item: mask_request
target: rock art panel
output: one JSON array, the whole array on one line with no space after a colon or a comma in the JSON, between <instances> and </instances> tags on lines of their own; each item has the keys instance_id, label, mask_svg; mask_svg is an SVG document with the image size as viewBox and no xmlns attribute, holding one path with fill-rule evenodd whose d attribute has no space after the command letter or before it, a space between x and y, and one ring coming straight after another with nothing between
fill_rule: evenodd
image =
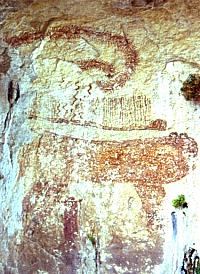
<instances>
[{"instance_id":1,"label":"rock art panel","mask_svg":"<svg viewBox=\"0 0 200 274\"><path fill-rule=\"evenodd\" d=\"M75 273L79 266L78 249L78 240L79 220L78 222L79 201L74 198L69 196L68 191L69 176L72 162L66 143L61 143L54 135L50 138L46 138L42 136L30 145L23 149L19 178L24 176L28 173L29 179L33 179L33 185L27 186L27 194L24 198L23 203L23 232L22 243L19 247L19 255L23 262L20 266L22 273L33 273L31 271L40 269L49 273ZM39 261L36 256L42 257ZM52 144L54 148L52 152L51 148ZM49 264L45 263L48 261L52 263ZM30 168L33 170L31 174Z\"/></svg>"},{"instance_id":2,"label":"rock art panel","mask_svg":"<svg viewBox=\"0 0 200 274\"><path fill-rule=\"evenodd\" d=\"M43 31L39 31L34 33L25 33L21 35L6 38L6 42L10 45L14 47L18 47L25 44L29 44L35 41L41 40L47 37L52 40L64 39L68 41L80 39L81 37L85 37L89 39L94 39L100 42L105 44L110 47L114 46L115 49L120 52L120 54L124 60L123 68L122 71L117 70L117 67L105 61L101 60L93 59L89 60L73 61L75 63L83 70L88 70L95 69L102 70L106 74L107 78L110 78L106 83L100 82L98 84L102 89L106 91L111 90L119 86L120 87L124 86L126 82L134 71L136 66L138 62L138 55L135 49L133 44L129 41L127 37L106 32L102 32L96 31L90 28L79 26L72 25L54 29L49 32L47 30Z\"/></svg>"},{"instance_id":3,"label":"rock art panel","mask_svg":"<svg viewBox=\"0 0 200 274\"><path fill-rule=\"evenodd\" d=\"M188 174L189 168L188 161L191 156L196 156L198 149L196 142L185 134L178 135L177 133L173 133L166 137L141 140L127 141L123 143L105 142L101 145L97 144L98 149L96 153L91 156L90 168L92 176L92 180L98 182L103 182L109 180L120 183L127 182L132 182L138 190L138 194L143 202L143 206L146 212L152 207L151 200L155 205L158 204L164 196L164 189L162 184L174 182L182 178Z\"/></svg>"},{"instance_id":4,"label":"rock art panel","mask_svg":"<svg viewBox=\"0 0 200 274\"><path fill-rule=\"evenodd\" d=\"M62 102L56 101L56 93L54 98L47 96L37 96L34 102L28 118L31 120L41 120L59 124L69 124L82 125L99 128L110 130L128 131L150 129L162 131L167 129L167 122L161 119L153 120L151 109L151 101L150 97L140 95L138 96L106 97L102 99L93 99L90 95L77 98L79 96L75 95ZM44 115L41 110L45 107L47 111Z\"/></svg>"},{"instance_id":5,"label":"rock art panel","mask_svg":"<svg viewBox=\"0 0 200 274\"><path fill-rule=\"evenodd\" d=\"M196 142L185 134L179 135L173 132L170 136L150 139L119 142L110 142L106 141L102 142L87 142L83 140L73 139L66 137L58 137L62 139L62 146L58 151L63 151L66 153L62 156L50 157L52 162L45 167L43 162L43 168L38 166L37 170L40 175L39 182L33 186L40 189L47 187L46 196L50 195L50 192L59 191L64 187L67 187L67 183L71 180L73 181L73 167L76 161L80 161L80 158L83 154L78 150L72 158L71 151L74 146L84 144L84 154L87 158L87 162L81 163L78 167L78 171L80 179L103 184L107 182L118 183L126 183L131 182L137 190L143 204L143 208L147 213L152 204L157 205L164 196L164 191L163 184L175 182L187 175L189 171L189 163L190 157L196 156L198 150ZM59 174L54 169L57 160L63 161L63 168L59 167ZM20 172L23 176L27 164L22 159L21 170ZM59 183L60 187L54 187L48 184L49 180ZM41 147L42 151L48 148ZM52 170L51 174L48 169ZM37 197L39 198L41 191ZM56 136L52 135L57 140ZM59 200L58 196L55 198Z\"/></svg>"},{"instance_id":6,"label":"rock art panel","mask_svg":"<svg viewBox=\"0 0 200 274\"><path fill-rule=\"evenodd\" d=\"M60 28L45 32L27 33L13 37L7 37L5 41L13 47L22 47L41 40L49 39L47 49L44 45L43 51L53 55L48 57L56 60L55 67L59 66L61 56L57 56L54 48L66 47L65 56L66 54L66 61L76 65L83 71L88 71L89 76L93 70L93 74L103 72L100 78L96 80L96 84L104 91L113 91L118 87L123 87L133 74L138 63L138 54L130 40L125 36L112 34L112 33L96 31L90 28L75 26L67 26ZM28 119L41 119L64 124L78 124L105 129L130 131L131 130L145 129L166 130L167 126L167 121L155 120L152 116L151 107L152 103L150 97L145 95L125 96L117 97L104 95L103 97L95 94L95 87L91 84L86 88L81 87L78 81L74 87L65 90L66 96L64 100L60 101L59 95L59 91L46 91L45 97L43 92L38 92ZM75 43L87 38L86 43L92 44L92 50L98 53L95 60L88 52L88 60L84 60L84 56L80 55L80 61L75 54L70 57L70 46L67 42ZM114 55L115 51L122 57L123 61L119 63ZM107 62L106 49L111 50L109 58L113 61ZM67 44L56 45L56 41L66 41ZM47 110L45 115L40 113L44 106ZM45 76L41 77L43 82ZM39 60L43 58L39 56Z\"/></svg>"},{"instance_id":7,"label":"rock art panel","mask_svg":"<svg viewBox=\"0 0 200 274\"><path fill-rule=\"evenodd\" d=\"M20 89L20 99L12 113L8 112L5 122L5 137L1 145L10 159L6 160L4 154L2 159L9 164L10 171L0 174L3 184L8 181L13 188L13 194L5 201L12 204L8 208L5 203L5 219L3 226L5 238L7 237L7 221L16 220L14 205L19 195L18 207L22 206L22 216L18 216L20 225L14 227L12 236L2 244L1 257L4 243L9 254L0 265L0 272L9 273L47 273L51 274L82 273L131 273L140 274L153 273L154 267L162 262L164 234L161 208L165 195L165 185L177 182L189 175L191 165L198 152L197 140L198 136L197 131L190 137L191 129L177 125L175 116L170 118L175 122L170 129L187 133L179 134L175 132L169 135L157 131L164 131L170 128L158 108L161 98L166 105L174 106L164 81L157 73L165 63L165 57L182 54L192 56L187 51L189 47L186 40L187 21L182 19L186 5L179 9L181 14L176 14L174 1L150 13L147 9L169 1L101 1L102 12L107 18L100 18L100 24L95 20L95 29L81 24L91 24L91 17L78 18L77 14L72 15L77 7L88 1L83 0L82 4L72 1L67 4L73 3L69 18L62 16L62 8L59 6L46 8L37 1L33 3L33 9L40 10L41 17L39 22L35 22L33 18L19 20L13 35L5 33L4 41L8 44L8 48L1 51L2 55L0 72L5 79L4 88L9 82L9 77L14 77L16 73ZM197 103L199 79L198 75L194 80L195 92L188 85L191 79L186 80L183 87L188 93L187 101L193 98ZM106 26L109 13L116 27L113 33L101 29L112 29L112 26ZM47 11L60 14L62 18L49 16L43 20ZM27 134L25 138L18 133L21 125ZM197 31L191 10L187 11ZM22 27L36 30L32 32L23 32ZM158 83L162 88L162 98L157 89ZM133 75L138 69L141 61L141 69L137 75ZM63 22L71 21L70 25L62 26ZM179 35L179 26L185 24ZM93 133L99 141L92 140ZM193 31L189 43L194 40ZM119 135L119 140L132 139L124 141L115 141ZM121 30L120 34L116 34L116 29ZM143 139L141 130L145 130ZM135 86L130 81L137 81ZM13 104L13 97L8 103ZM17 197L12 203L12 197ZM30 19L30 26L26 25Z\"/></svg>"},{"instance_id":8,"label":"rock art panel","mask_svg":"<svg viewBox=\"0 0 200 274\"><path fill-rule=\"evenodd\" d=\"M157 211L165 193L163 185L177 181L188 174L190 157L196 157L198 149L195 140L184 134L173 133L169 136L157 138L119 142L99 141L87 141L74 138L59 136L55 134L44 133L38 140L23 148L20 158L20 169L19 180L28 176L31 167L34 163L33 182L28 188L23 203L23 240L32 243L27 248L35 250L36 246L42 247L54 257L59 256L60 263L52 265L54 269L66 268L74 272L80 265L79 251L80 247L80 228L90 225L94 226L94 212L93 205L88 200L82 202L89 205L81 208L82 201L70 195L69 188L72 183L78 187L80 183L76 183L77 177L80 182L86 182L94 184L94 189L99 185L133 184L142 203L141 217L146 226L155 247L150 252L146 241L144 251L140 250L140 246L138 236L131 240L135 246L135 251L126 242L124 236L114 233L113 228L107 224L111 234L107 249L113 256L106 259L106 264L128 267L129 271L136 268L143 269L142 258L148 256L151 266L160 263L162 251L155 246L162 245L159 233L159 219ZM30 258L22 258L27 270L30 263ZM81 215L88 216L83 224L80 218ZM132 253L136 259L141 252L141 260L137 259L133 260ZM27 251L21 247L20 255ZM120 251L116 251L120 245L124 247ZM130 265L125 264L128 259ZM79 210L83 210L82 214Z\"/></svg>"}]
</instances>

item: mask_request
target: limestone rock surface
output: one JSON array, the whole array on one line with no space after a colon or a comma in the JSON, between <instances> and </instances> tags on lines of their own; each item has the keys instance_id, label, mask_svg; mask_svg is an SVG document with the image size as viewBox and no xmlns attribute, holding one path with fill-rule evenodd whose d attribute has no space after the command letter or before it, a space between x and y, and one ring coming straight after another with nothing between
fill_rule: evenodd
<instances>
[{"instance_id":1,"label":"limestone rock surface","mask_svg":"<svg viewBox=\"0 0 200 274\"><path fill-rule=\"evenodd\" d=\"M197 0L186 1L176 0L161 1L83 0L44 0L2 1L0 11L0 132L0 274L96 274L178 274L181 270L185 250L193 246L200 253L200 219L198 213L200 209L199 196L200 192L199 179L200 165L198 149L200 142L200 103L196 100L186 100L181 90L189 75L200 74L199 23L200 8ZM171 201L181 194L185 195L188 208L175 210Z\"/></svg>"}]
</instances>

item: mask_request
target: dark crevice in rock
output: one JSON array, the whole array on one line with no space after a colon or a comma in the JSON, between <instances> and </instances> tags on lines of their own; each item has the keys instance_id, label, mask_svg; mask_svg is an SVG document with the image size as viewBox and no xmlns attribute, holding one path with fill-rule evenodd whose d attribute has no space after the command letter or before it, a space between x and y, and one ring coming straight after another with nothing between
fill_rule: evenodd
<instances>
[{"instance_id":1,"label":"dark crevice in rock","mask_svg":"<svg viewBox=\"0 0 200 274\"><path fill-rule=\"evenodd\" d=\"M177 234L177 217L175 212L172 212L171 215L172 220L173 234L173 238L176 238Z\"/></svg>"},{"instance_id":2,"label":"dark crevice in rock","mask_svg":"<svg viewBox=\"0 0 200 274\"><path fill-rule=\"evenodd\" d=\"M9 109L6 116L4 123L4 127L3 132L4 134L6 130L9 126L12 116L14 104L16 104L20 97L20 92L19 85L16 81L12 80L9 82L8 89L8 95Z\"/></svg>"},{"instance_id":3,"label":"dark crevice in rock","mask_svg":"<svg viewBox=\"0 0 200 274\"><path fill-rule=\"evenodd\" d=\"M180 273L193 274L199 273L200 270L199 265L199 257L196 249L195 249L191 247L189 249L185 251L184 255L183 264L181 270L182 272Z\"/></svg>"}]
</instances>

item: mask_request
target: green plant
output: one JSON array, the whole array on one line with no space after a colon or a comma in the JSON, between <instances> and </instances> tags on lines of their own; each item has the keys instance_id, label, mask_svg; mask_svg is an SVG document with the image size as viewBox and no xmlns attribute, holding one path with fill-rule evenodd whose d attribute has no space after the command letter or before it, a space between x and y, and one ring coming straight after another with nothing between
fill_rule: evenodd
<instances>
[{"instance_id":1,"label":"green plant","mask_svg":"<svg viewBox=\"0 0 200 274\"><path fill-rule=\"evenodd\" d=\"M200 262L198 260L196 271L195 269L195 274L200 274Z\"/></svg>"},{"instance_id":2,"label":"green plant","mask_svg":"<svg viewBox=\"0 0 200 274\"><path fill-rule=\"evenodd\" d=\"M196 266L195 269L195 274L200 274L200 263L199 258Z\"/></svg>"},{"instance_id":3,"label":"green plant","mask_svg":"<svg viewBox=\"0 0 200 274\"><path fill-rule=\"evenodd\" d=\"M176 199L172 200L172 205L176 208L182 208L187 207L187 203L185 199L185 197L182 193L181 195L178 195L178 197Z\"/></svg>"},{"instance_id":4,"label":"green plant","mask_svg":"<svg viewBox=\"0 0 200 274\"><path fill-rule=\"evenodd\" d=\"M88 234L87 237L89 239L93 246L97 245L96 244L96 240L95 237L91 234Z\"/></svg>"},{"instance_id":5,"label":"green plant","mask_svg":"<svg viewBox=\"0 0 200 274\"><path fill-rule=\"evenodd\" d=\"M182 88L181 89L182 93L184 96L186 100L191 101L200 101L200 75L196 74L190 74L189 76L183 84Z\"/></svg>"}]
</instances>

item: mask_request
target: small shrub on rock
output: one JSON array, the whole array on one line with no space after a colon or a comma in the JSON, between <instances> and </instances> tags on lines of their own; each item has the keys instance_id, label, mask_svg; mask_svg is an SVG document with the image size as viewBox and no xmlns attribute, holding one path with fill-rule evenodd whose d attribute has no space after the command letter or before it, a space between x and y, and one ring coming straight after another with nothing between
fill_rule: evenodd
<instances>
[{"instance_id":1,"label":"small shrub on rock","mask_svg":"<svg viewBox=\"0 0 200 274\"><path fill-rule=\"evenodd\" d=\"M185 199L185 197L182 193L181 195L178 195L178 197L176 199L172 200L172 205L176 208L183 208L187 207L187 203Z\"/></svg>"},{"instance_id":2,"label":"small shrub on rock","mask_svg":"<svg viewBox=\"0 0 200 274\"><path fill-rule=\"evenodd\" d=\"M191 101L193 101L200 102L200 75L196 74L190 74L189 76L183 84L182 88L181 89L182 93L186 100Z\"/></svg>"}]
</instances>

